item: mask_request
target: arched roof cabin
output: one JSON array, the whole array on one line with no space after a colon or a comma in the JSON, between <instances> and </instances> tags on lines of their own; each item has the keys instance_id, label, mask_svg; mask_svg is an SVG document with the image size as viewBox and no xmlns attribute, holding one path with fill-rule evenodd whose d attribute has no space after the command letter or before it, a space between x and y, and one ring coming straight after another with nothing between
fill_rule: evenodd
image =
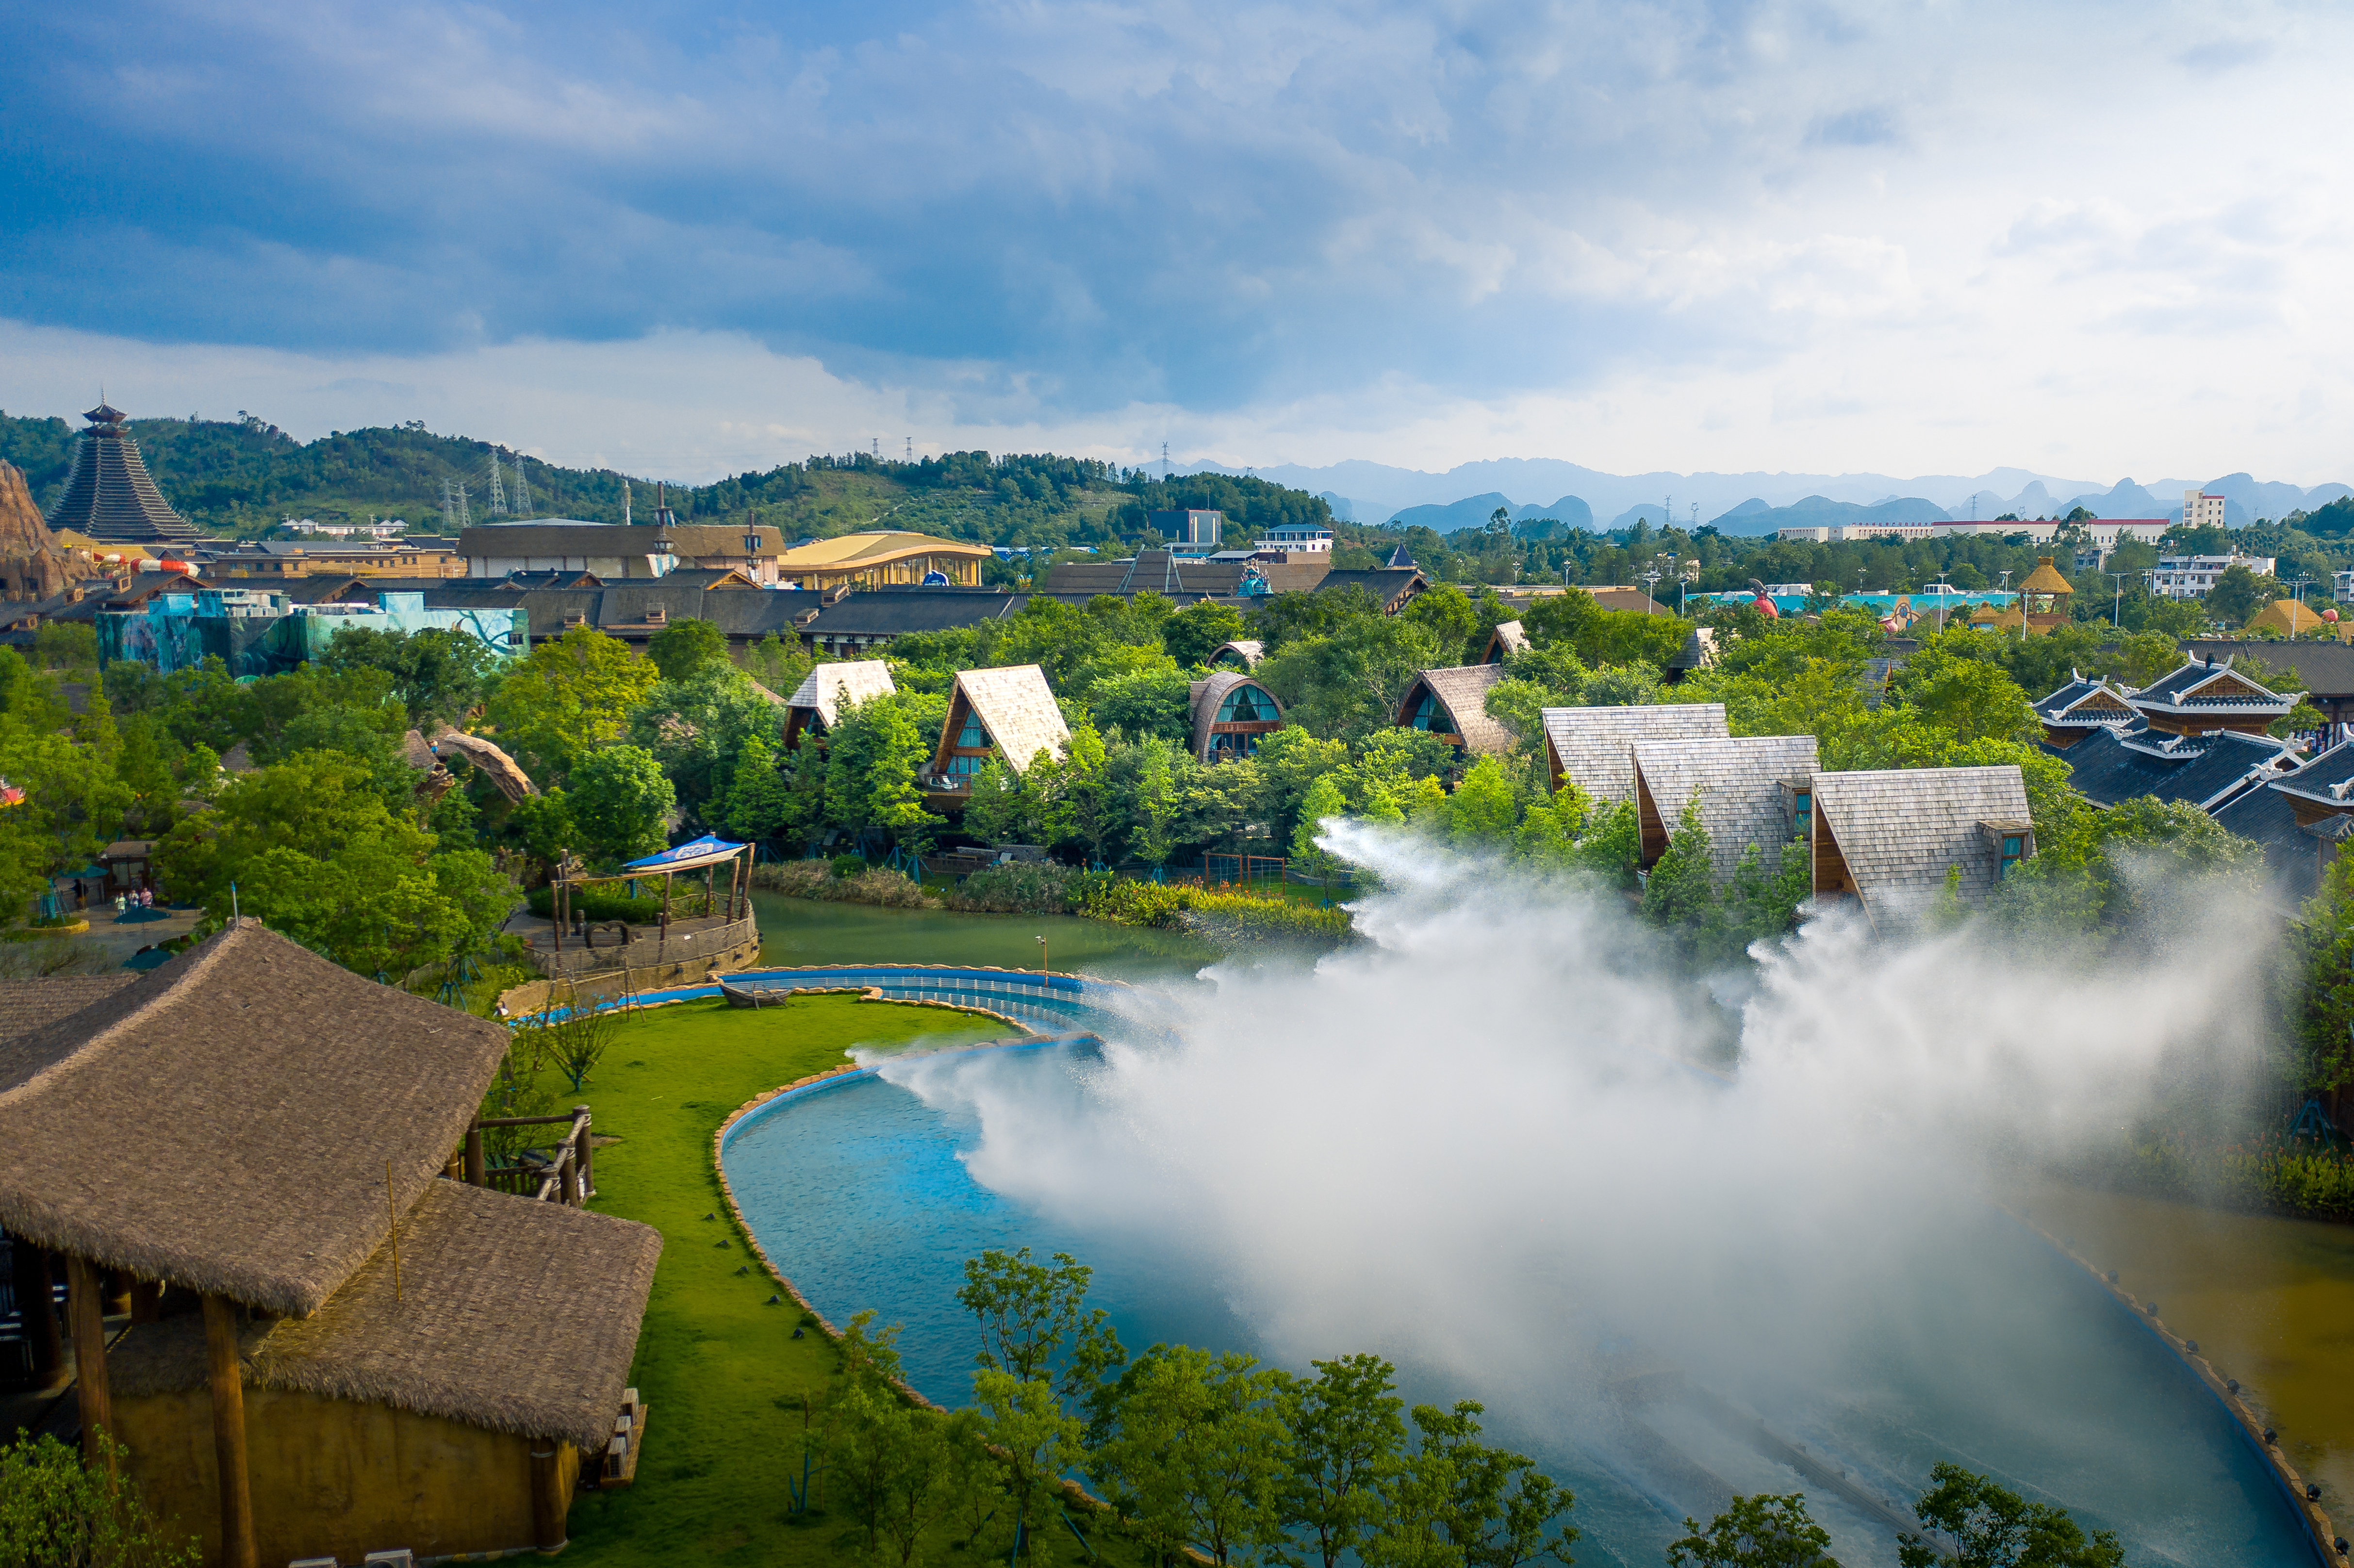
<instances>
[{"instance_id":1,"label":"arched roof cabin","mask_svg":"<svg viewBox=\"0 0 2354 1568\"><path fill-rule=\"evenodd\" d=\"M1230 672L1223 672L1191 685L1193 754L1204 763L1230 760L1255 754L1261 736L1285 726L1281 707L1271 691L1251 677Z\"/></svg>"}]
</instances>

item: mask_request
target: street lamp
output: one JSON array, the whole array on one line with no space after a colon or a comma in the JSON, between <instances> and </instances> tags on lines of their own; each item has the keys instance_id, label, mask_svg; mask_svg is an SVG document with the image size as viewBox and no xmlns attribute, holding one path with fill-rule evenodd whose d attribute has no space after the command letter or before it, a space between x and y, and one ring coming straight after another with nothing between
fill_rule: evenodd
<instances>
[{"instance_id":1,"label":"street lamp","mask_svg":"<svg viewBox=\"0 0 2354 1568\"><path fill-rule=\"evenodd\" d=\"M1042 973L1052 973L1048 964L1048 938L1041 933L1035 939L1041 949L1041 966Z\"/></svg>"}]
</instances>

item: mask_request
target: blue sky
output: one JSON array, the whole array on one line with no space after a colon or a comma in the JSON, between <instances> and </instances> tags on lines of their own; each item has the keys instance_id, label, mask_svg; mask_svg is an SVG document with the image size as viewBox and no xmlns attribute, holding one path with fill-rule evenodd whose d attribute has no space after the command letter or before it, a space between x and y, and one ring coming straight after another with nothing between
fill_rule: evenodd
<instances>
[{"instance_id":1,"label":"blue sky","mask_svg":"<svg viewBox=\"0 0 2354 1568\"><path fill-rule=\"evenodd\" d=\"M261 412L298 433L416 417L546 453L691 477L854 444L1018 447L1267 463L1557 456L1608 470L1766 467L1971 472L1999 463L2098 473L2250 470L2308 483L2339 477L2349 398L2345 127L2336 77L2354 31L2339 9L2256 5L1132 5L1016 0L986 5L213 5L9 8L21 69L0 104L0 407L60 412L85 406L96 374L133 411Z\"/></svg>"}]
</instances>

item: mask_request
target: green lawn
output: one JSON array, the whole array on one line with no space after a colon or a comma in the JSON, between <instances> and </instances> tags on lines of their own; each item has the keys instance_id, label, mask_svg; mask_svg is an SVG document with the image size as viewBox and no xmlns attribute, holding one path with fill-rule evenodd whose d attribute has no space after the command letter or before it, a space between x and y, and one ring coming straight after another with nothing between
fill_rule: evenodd
<instances>
[{"instance_id":1,"label":"green lawn","mask_svg":"<svg viewBox=\"0 0 2354 1568\"><path fill-rule=\"evenodd\" d=\"M817 1563L852 1557L837 1520L789 1521L785 1472L795 1469L802 1394L822 1394L836 1358L815 1330L794 1341L799 1308L765 1304L778 1287L764 1274L735 1275L752 1259L722 1205L710 1156L713 1134L730 1112L758 1093L841 1064L852 1045L1003 1038L1004 1025L977 1018L966 1024L938 1009L864 1002L832 996L797 999L784 1006L741 1012L715 1000L663 1007L630 1019L580 1098L592 1106L599 1133L620 1139L596 1150L597 1210L654 1225L665 1240L639 1344L633 1379L649 1406L648 1439L634 1487L621 1493L583 1492L571 1510L567 1563Z\"/></svg>"}]
</instances>

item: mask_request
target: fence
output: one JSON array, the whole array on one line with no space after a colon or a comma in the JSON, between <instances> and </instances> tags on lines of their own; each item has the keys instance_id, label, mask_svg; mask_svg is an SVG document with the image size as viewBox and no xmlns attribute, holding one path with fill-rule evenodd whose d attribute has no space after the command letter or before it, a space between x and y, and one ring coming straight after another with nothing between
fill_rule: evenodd
<instances>
[{"instance_id":1,"label":"fence","mask_svg":"<svg viewBox=\"0 0 2354 1568\"><path fill-rule=\"evenodd\" d=\"M578 1104L567 1115L477 1119L468 1129L462 1154L448 1173L472 1185L577 1207L594 1195L590 1107ZM552 1153L535 1162L528 1157L512 1166L492 1166L487 1160L482 1134L485 1128L566 1124L567 1130Z\"/></svg>"},{"instance_id":2,"label":"fence","mask_svg":"<svg viewBox=\"0 0 2354 1568\"><path fill-rule=\"evenodd\" d=\"M1204 853L1202 882L1205 885L1239 883L1253 885L1270 879L1279 881L1285 880L1288 863L1285 857L1219 853Z\"/></svg>"},{"instance_id":3,"label":"fence","mask_svg":"<svg viewBox=\"0 0 2354 1568\"><path fill-rule=\"evenodd\" d=\"M673 921L668 932L644 935L648 927L626 927L626 936L617 938L608 935L611 923L592 923L597 935L607 937L602 945L592 945L594 937L576 946L568 941L561 954L532 944L528 949L539 972L551 978L577 976L608 969L642 968L689 960L707 955L716 959L734 948L758 940L757 919L748 916L733 922Z\"/></svg>"}]
</instances>

